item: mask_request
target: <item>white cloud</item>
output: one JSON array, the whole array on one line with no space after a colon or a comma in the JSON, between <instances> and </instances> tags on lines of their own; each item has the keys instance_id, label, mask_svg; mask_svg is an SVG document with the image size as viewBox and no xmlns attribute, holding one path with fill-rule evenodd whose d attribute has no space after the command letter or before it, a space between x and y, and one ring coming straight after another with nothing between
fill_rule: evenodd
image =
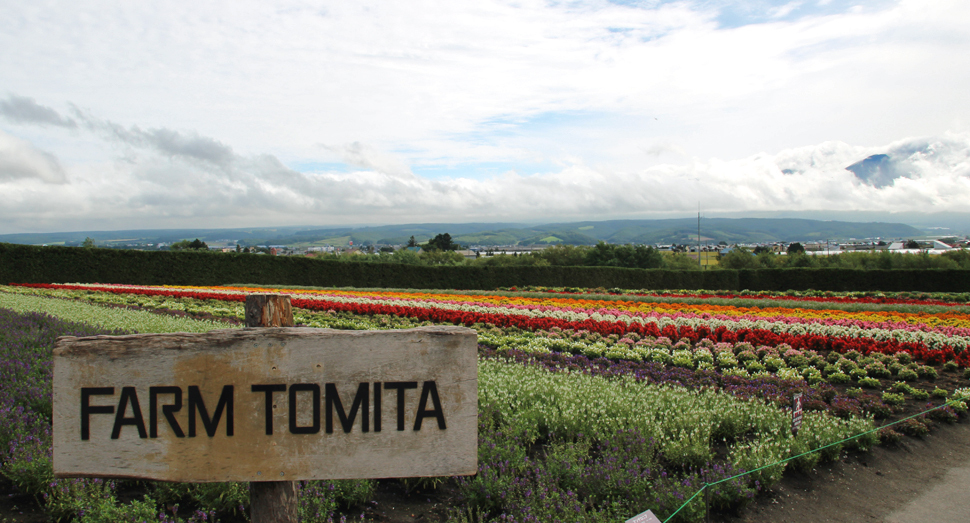
<instances>
[{"instance_id":1,"label":"white cloud","mask_svg":"<svg viewBox=\"0 0 970 523\"><path fill-rule=\"evenodd\" d=\"M105 164L73 166L69 183L39 187L38 180L65 182L63 171L52 171L47 157L23 141L0 133L0 158L19 158L22 165L33 166L33 177L10 176L0 179L0 222L9 223L12 231L70 227L74 228L229 227L264 225L395 223L429 221L483 221L634 218L690 210L699 204L708 212L845 210L898 211L963 211L970 194L970 137L970 133L901 140L874 148L829 142L734 160L692 160L686 165L663 164L635 170L592 167L579 160L553 171L529 174L513 171L483 179L461 177L432 180L416 176L394 158L362 144L330 148L360 168L351 172L300 173L285 166L273 155L240 155L223 145L229 156L216 166L207 155L176 154L148 139L114 140L125 151L122 158ZM876 153L888 155L894 173L903 173L883 186L873 186L845 168ZM193 135L191 144L223 144L218 139ZM143 136L183 136L171 130L158 129ZM116 128L111 121L103 121L103 127Z\"/></svg>"},{"instance_id":2,"label":"white cloud","mask_svg":"<svg viewBox=\"0 0 970 523\"><path fill-rule=\"evenodd\" d=\"M415 178L408 166L400 159L392 155L378 150L372 146L358 142L336 146L321 144L322 148L338 155L345 164L359 168L373 170L388 175L404 178Z\"/></svg>"},{"instance_id":3,"label":"white cloud","mask_svg":"<svg viewBox=\"0 0 970 523\"><path fill-rule=\"evenodd\" d=\"M0 184L6 181L15 180L24 180L39 181L50 184L66 183L66 178L64 171L56 157L49 153L33 147L30 143L0 131Z\"/></svg>"},{"instance_id":4,"label":"white cloud","mask_svg":"<svg viewBox=\"0 0 970 523\"><path fill-rule=\"evenodd\" d=\"M782 18L787 16L797 9L802 6L802 2L798 1L793 1L786 4L779 6L775 8L769 9L769 15L773 18Z\"/></svg>"},{"instance_id":5,"label":"white cloud","mask_svg":"<svg viewBox=\"0 0 970 523\"><path fill-rule=\"evenodd\" d=\"M680 2L647 9L596 1L563 4L491 1L468 3L429 0L421 2L292 2L174 3L163 9L138 3L78 4L53 11L27 3L14 5L0 27L0 46L19 51L0 56L7 89L59 102L65 97L62 78L71 77L69 100L117 122L138 122L146 128L189 128L224 139L250 154L268 150L280 156L314 157L315 144L369 143L384 151L407 151L406 163L459 156L468 151L467 133L479 133L484 122L575 110L664 117L659 125L610 129L608 134L680 141L693 155L732 157L830 139L874 144L916 133L944 132L955 116L967 114L968 103L957 87L968 78L970 8L962 0L902 1L887 9L865 9L859 13L809 17L723 29L715 22L718 12L707 3ZM489 134L478 136L496 159L519 159L521 144ZM567 146L579 155L595 155L600 142L574 137ZM554 143L527 143L531 149L555 155ZM636 156L612 159L628 167Z\"/></svg>"}]
</instances>

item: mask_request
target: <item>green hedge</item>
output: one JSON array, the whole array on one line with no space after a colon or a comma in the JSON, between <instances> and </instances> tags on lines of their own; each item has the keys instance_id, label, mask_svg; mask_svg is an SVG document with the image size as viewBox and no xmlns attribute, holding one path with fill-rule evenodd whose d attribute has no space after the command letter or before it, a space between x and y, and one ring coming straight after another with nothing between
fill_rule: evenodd
<instances>
[{"instance_id":1,"label":"green hedge","mask_svg":"<svg viewBox=\"0 0 970 523\"><path fill-rule=\"evenodd\" d=\"M147 251L30 246L0 243L0 283L42 283L65 282L145 284L219 285L229 283L247 283L271 285L334 286L442 289L493 289L499 287L535 285L555 287L594 287L636 289L776 290L889 291L970 292L970 270L886 270L786 269L683 271L630 269L609 267L459 266L438 267L376 263L353 263L297 257L277 257L265 255L184 251Z\"/></svg>"},{"instance_id":2,"label":"green hedge","mask_svg":"<svg viewBox=\"0 0 970 523\"><path fill-rule=\"evenodd\" d=\"M877 270L822 268L792 268L788 269L759 269L738 271L738 284L741 289L782 291L788 290L859 291L892 291L899 292L908 291L931 292L970 292L970 270L928 269L907 269Z\"/></svg>"},{"instance_id":3,"label":"green hedge","mask_svg":"<svg viewBox=\"0 0 970 523\"><path fill-rule=\"evenodd\" d=\"M648 270L602 267L560 267L424 266L378 263L354 263L296 257L276 257L264 255L186 251L146 251L52 247L0 244L0 283L35 283L66 282L146 284L217 285L232 282L243 283L316 286L384 287L442 289L485 289L529 285L622 288L737 288L737 274L733 271L682 271Z\"/></svg>"}]
</instances>

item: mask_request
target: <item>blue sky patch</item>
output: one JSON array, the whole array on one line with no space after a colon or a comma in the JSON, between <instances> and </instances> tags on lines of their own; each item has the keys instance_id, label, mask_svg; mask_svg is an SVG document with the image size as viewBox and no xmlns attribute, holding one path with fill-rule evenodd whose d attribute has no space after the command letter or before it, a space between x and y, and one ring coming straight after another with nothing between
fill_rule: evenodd
<instances>
[{"instance_id":1,"label":"blue sky patch","mask_svg":"<svg viewBox=\"0 0 970 523\"><path fill-rule=\"evenodd\" d=\"M689 3L694 9L717 12L715 18L721 28L736 28L748 25L780 21L792 21L808 16L820 16L844 13L859 5L868 10L877 10L896 4L897 0L695 0ZM612 4L645 9L654 9L666 4L682 3L682 0L608 0Z\"/></svg>"}]
</instances>

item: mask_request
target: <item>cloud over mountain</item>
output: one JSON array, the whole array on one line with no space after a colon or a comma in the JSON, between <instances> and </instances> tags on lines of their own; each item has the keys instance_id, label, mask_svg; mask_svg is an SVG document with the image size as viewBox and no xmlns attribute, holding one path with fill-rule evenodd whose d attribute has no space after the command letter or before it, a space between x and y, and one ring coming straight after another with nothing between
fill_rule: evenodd
<instances>
[{"instance_id":1,"label":"cloud over mountain","mask_svg":"<svg viewBox=\"0 0 970 523\"><path fill-rule=\"evenodd\" d=\"M836 141L736 159L692 159L684 165L662 164L640 169L622 169L588 165L579 161L546 171L522 173L512 169L488 178L451 177L432 179L414 175L407 165L367 144L355 143L327 148L345 159L351 170L299 172L270 154L242 155L217 138L172 129L125 126L75 110L72 120L90 136L116 149L117 159L106 163L62 167L56 158L11 135L0 133L0 219L21 228L67 221L87 227L180 226L201 222L208 226L228 227L249 224L317 224L414 222L423 220L482 221L545 219L600 219L643 216L689 211L699 204L708 212L791 210L963 211L970 194L970 133L900 140L880 147L860 147ZM50 108L35 104L44 116L33 121L37 126L68 119ZM37 181L45 183L44 197L37 196Z\"/></svg>"}]
</instances>

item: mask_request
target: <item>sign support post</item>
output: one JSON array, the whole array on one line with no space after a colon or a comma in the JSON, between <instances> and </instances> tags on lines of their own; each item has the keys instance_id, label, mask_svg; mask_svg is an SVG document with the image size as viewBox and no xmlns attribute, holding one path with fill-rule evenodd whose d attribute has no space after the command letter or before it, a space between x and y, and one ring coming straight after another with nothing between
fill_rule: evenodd
<instances>
[{"instance_id":1,"label":"sign support post","mask_svg":"<svg viewBox=\"0 0 970 523\"><path fill-rule=\"evenodd\" d=\"M258 481L250 483L251 522L256 523L298 523L299 519L298 507L299 505L297 481ZM251 294L246 297L245 308L246 327L293 327L294 322L289 295L263 294Z\"/></svg>"}]
</instances>

